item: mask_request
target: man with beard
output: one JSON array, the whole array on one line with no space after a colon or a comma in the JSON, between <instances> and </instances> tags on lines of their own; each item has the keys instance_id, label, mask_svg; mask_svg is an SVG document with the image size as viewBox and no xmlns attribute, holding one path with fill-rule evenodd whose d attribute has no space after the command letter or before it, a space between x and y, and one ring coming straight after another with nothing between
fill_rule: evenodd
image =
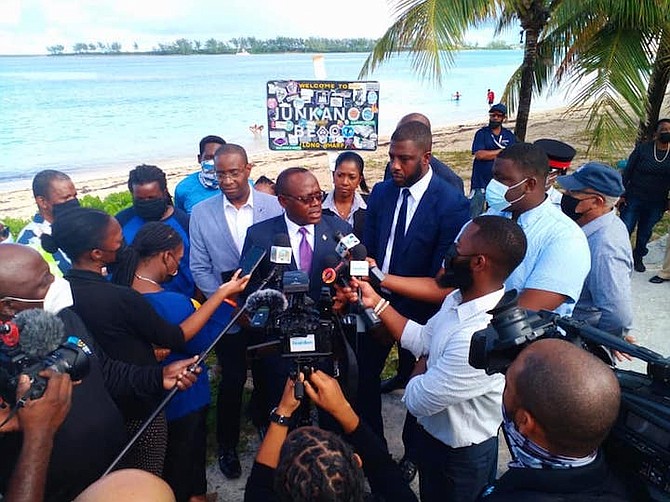
<instances>
[{"instance_id":1,"label":"man with beard","mask_svg":"<svg viewBox=\"0 0 670 502\"><path fill-rule=\"evenodd\" d=\"M432 154L432 136L429 127L419 121L410 121L399 126L392 135L389 150L392 179L376 184L368 200L364 241L370 257L376 261L383 273L406 277L436 277L446 251L453 242L463 224L468 220L469 204L463 193L435 174L430 165ZM380 375L392 345L365 336L359 344L359 395L358 412L383 439L383 423L381 415ZM439 309L439 303L408 298L393 291L382 290L394 308L404 316L424 324ZM407 458L400 462L406 479L411 480L417 472L412 462L415 456L412 447L412 417L408 417L408 424L403 434ZM410 355L408 364L413 365L414 358ZM401 388L406 382L400 382L394 387Z\"/></svg>"},{"instance_id":2,"label":"man with beard","mask_svg":"<svg viewBox=\"0 0 670 502\"><path fill-rule=\"evenodd\" d=\"M445 271L438 279L441 286L458 288L445 298L439 311L424 324L409 319L391 306L367 283L352 281L352 286L361 288L363 305L374 309L395 340L414 354L419 360L405 390L404 401L409 412L417 418L419 426L417 452L420 477L421 501L445 500L474 501L482 488L495 479L498 452L497 431L502 419L501 406L504 378L500 375L489 375L468 365L469 346L473 333L486 327L491 318L489 313L504 295L504 281L523 259L526 249L526 238L520 227L513 221L497 216L479 216L465 226L458 239L444 257ZM350 300L357 300L357 294L350 294Z\"/></svg>"},{"instance_id":3,"label":"man with beard","mask_svg":"<svg viewBox=\"0 0 670 502\"><path fill-rule=\"evenodd\" d=\"M52 274L60 277L71 268L71 261L60 249L54 253L48 253L42 247L40 238L42 234L50 234L53 221L58 213L70 207L79 207L76 188L68 175L59 171L49 169L38 172L33 179L32 190L39 211L33 218L19 233L16 242L20 244L27 245L38 251L49 265Z\"/></svg>"}]
</instances>

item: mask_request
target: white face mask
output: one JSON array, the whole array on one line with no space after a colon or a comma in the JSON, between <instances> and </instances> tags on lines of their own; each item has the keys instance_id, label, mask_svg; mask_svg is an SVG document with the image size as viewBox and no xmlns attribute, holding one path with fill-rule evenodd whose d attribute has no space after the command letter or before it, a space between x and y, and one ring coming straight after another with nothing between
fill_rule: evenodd
<instances>
[{"instance_id":1,"label":"white face mask","mask_svg":"<svg viewBox=\"0 0 670 502\"><path fill-rule=\"evenodd\" d=\"M523 180L516 184L509 187L500 182L495 179L492 179L487 186L485 196L489 207L496 211L503 211L513 204L519 201L525 197L525 193L513 201L508 201L506 198L506 193L511 190L523 184L529 178L524 178Z\"/></svg>"},{"instance_id":2,"label":"white face mask","mask_svg":"<svg viewBox=\"0 0 670 502\"><path fill-rule=\"evenodd\" d=\"M43 306L44 310L53 314L56 314L65 308L70 307L74 304L70 283L61 277L55 277L46 294L44 299Z\"/></svg>"}]
</instances>

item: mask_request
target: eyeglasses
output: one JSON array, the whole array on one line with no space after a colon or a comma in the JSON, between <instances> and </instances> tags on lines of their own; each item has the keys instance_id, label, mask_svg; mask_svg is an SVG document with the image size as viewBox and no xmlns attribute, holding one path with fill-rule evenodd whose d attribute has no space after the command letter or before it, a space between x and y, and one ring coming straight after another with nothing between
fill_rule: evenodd
<instances>
[{"instance_id":1,"label":"eyeglasses","mask_svg":"<svg viewBox=\"0 0 670 502\"><path fill-rule=\"evenodd\" d=\"M234 170L232 171L226 172L220 171L216 171L216 176L219 181L223 181L227 179L233 180L238 179L242 176L243 171L241 170Z\"/></svg>"},{"instance_id":2,"label":"eyeglasses","mask_svg":"<svg viewBox=\"0 0 670 502\"><path fill-rule=\"evenodd\" d=\"M303 204L308 205L314 202L323 202L323 201L327 195L325 191L321 191L313 194L310 194L306 196L295 196L287 194L280 194L283 196L288 198L293 199Z\"/></svg>"}]
</instances>

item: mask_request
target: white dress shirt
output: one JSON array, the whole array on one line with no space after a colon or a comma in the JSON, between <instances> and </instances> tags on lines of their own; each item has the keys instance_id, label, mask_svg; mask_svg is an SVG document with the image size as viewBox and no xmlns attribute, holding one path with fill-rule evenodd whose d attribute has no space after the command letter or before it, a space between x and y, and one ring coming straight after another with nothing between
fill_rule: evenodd
<instances>
[{"instance_id":1,"label":"white dress shirt","mask_svg":"<svg viewBox=\"0 0 670 502\"><path fill-rule=\"evenodd\" d=\"M313 224L305 225L297 225L295 222L291 221L285 213L284 216L292 249L294 259L298 270L302 270L300 259L299 247L302 240L302 235L300 232L300 228L306 228L307 232L306 237L309 244L314 253L314 235L315 229Z\"/></svg>"},{"instance_id":2,"label":"white dress shirt","mask_svg":"<svg viewBox=\"0 0 670 502\"><path fill-rule=\"evenodd\" d=\"M408 319L400 340L402 347L411 351L415 356L428 355L426 372L411 379L406 386L403 399L410 413L414 415L428 433L448 446L455 448L478 444L496 435L502 420L501 408L504 379L502 375L487 375L484 370L475 369L468 364L468 356L472 335L487 326L491 318L487 311L492 309L504 295L504 288L463 304L460 290L456 290L446 297L439 311L423 326Z\"/></svg>"},{"instance_id":3,"label":"white dress shirt","mask_svg":"<svg viewBox=\"0 0 670 502\"><path fill-rule=\"evenodd\" d=\"M407 209L405 230L405 234L409 226L419 204L428 187L433 175L432 169L430 166L427 172L418 182L408 188L410 193L407 200ZM384 259L381 270L385 273L388 273L394 241L395 233L398 217L402 203L403 197L403 187L400 191L396 204L394 215L389 237L387 243Z\"/></svg>"},{"instance_id":4,"label":"white dress shirt","mask_svg":"<svg viewBox=\"0 0 670 502\"><path fill-rule=\"evenodd\" d=\"M253 224L253 189L251 189L246 203L238 209L224 195L223 200L224 212L228 226L239 252L242 251L248 228Z\"/></svg>"}]
</instances>

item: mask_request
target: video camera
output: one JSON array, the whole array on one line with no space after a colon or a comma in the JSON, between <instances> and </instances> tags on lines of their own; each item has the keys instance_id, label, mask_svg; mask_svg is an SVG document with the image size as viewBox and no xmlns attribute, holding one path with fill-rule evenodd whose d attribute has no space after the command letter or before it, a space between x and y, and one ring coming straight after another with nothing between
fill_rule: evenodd
<instances>
[{"instance_id":1,"label":"video camera","mask_svg":"<svg viewBox=\"0 0 670 502\"><path fill-rule=\"evenodd\" d=\"M485 370L487 374L504 373L519 353L532 342L544 338L563 338L580 346L604 360L608 365L613 366L608 349L620 351L647 362L647 374L613 368L621 389L621 404L618 418L603 446L608 463L624 479L636 478L641 482L640 491L647 491L647 500L670 500L670 360L646 348L634 345L585 323L547 311L534 312L524 310L517 305L516 290L506 293L496 308L491 311L493 317L488 327L473 334L468 361L472 367Z\"/></svg>"},{"instance_id":2,"label":"video camera","mask_svg":"<svg viewBox=\"0 0 670 502\"><path fill-rule=\"evenodd\" d=\"M355 391L357 374L356 358L347 340L347 336L356 336L356 320L350 316L341 317L333 311L333 303L329 287L322 287L319 299L316 303L307 295L309 288L309 279L304 271L285 271L282 278L282 293L270 290L253 293L249 300L256 294L283 298L283 305L279 308L273 307L256 309L256 314L251 319L252 339L258 340L260 336L264 341L250 346L248 350L253 354L259 354L273 348L278 351L282 358L288 358L294 362L291 377L296 379L301 371L307 376L313 368L317 367L332 374L336 379L342 375L344 392L350 395ZM302 399L302 387L296 384L296 398Z\"/></svg>"},{"instance_id":3,"label":"video camera","mask_svg":"<svg viewBox=\"0 0 670 502\"><path fill-rule=\"evenodd\" d=\"M39 399L43 395L47 385L47 379L39 375L42 370L50 369L58 373L68 373L73 381L81 380L88 374L90 367L89 357L92 352L81 339L71 336L53 350L42 356L38 355L46 342L48 346L49 328L64 331L61 321L51 314L40 310L31 310L17 315L17 323L9 322L0 324L0 397L12 406L16 405L16 391L20 375L24 374L28 376L31 382L30 391L21 399ZM23 315L25 324L21 327L21 320ZM59 322L61 326L56 326L55 321ZM40 330L45 330L46 334Z\"/></svg>"}]
</instances>

